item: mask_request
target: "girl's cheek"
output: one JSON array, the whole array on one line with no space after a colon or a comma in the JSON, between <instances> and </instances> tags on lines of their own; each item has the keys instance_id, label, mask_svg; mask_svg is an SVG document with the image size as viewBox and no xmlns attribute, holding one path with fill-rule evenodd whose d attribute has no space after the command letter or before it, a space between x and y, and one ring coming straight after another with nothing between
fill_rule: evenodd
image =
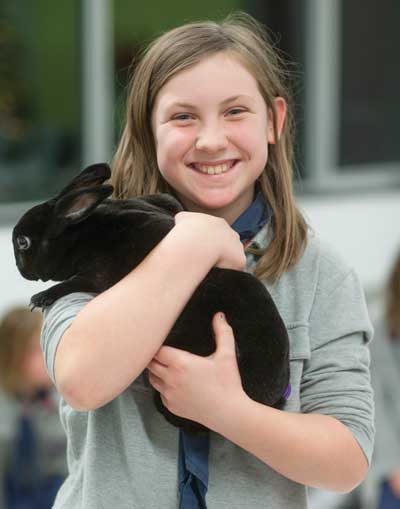
<instances>
[{"instance_id":1,"label":"girl's cheek","mask_svg":"<svg viewBox=\"0 0 400 509\"><path fill-rule=\"evenodd\" d=\"M242 123L236 122L237 123L233 123L226 128L225 131L228 137L235 140L242 139L248 137L248 133L254 131L254 127L250 126L247 124L243 122Z\"/></svg>"},{"instance_id":2,"label":"girl's cheek","mask_svg":"<svg viewBox=\"0 0 400 509\"><path fill-rule=\"evenodd\" d=\"M183 156L189 148L190 149L193 145L196 138L193 130L185 129L172 129L162 132L157 138L157 150L158 158L167 159L174 159Z\"/></svg>"},{"instance_id":3,"label":"girl's cheek","mask_svg":"<svg viewBox=\"0 0 400 509\"><path fill-rule=\"evenodd\" d=\"M266 123L258 122L244 122L239 125L232 127L230 139L236 145L252 152L257 149L257 151L262 147L267 146L268 134Z\"/></svg>"}]
</instances>

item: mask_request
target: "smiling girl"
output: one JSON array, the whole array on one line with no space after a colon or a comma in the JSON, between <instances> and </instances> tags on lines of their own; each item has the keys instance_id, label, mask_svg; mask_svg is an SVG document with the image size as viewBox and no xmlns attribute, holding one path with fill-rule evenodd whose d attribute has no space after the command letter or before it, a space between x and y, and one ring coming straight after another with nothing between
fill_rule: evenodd
<instances>
[{"instance_id":1,"label":"smiling girl","mask_svg":"<svg viewBox=\"0 0 400 509\"><path fill-rule=\"evenodd\" d=\"M146 508L274 508L307 508L306 485L345 492L360 484L366 473L373 443L373 405L369 377L369 343L371 328L358 276L330 248L311 235L295 203L292 188L293 144L291 103L279 57L260 26L247 15L234 15L220 23L208 22L188 24L167 32L152 43L137 66L130 87L126 124L112 167L116 197L122 198L158 192L171 192L186 208L176 216L176 226L136 269L102 295L74 294L62 298L47 310L42 340L48 368L62 396L61 417L68 433L70 474L59 493L55 508L141 507ZM268 287L290 334L291 395L282 411L249 400L242 387L235 356L234 331L219 313L212 319L217 348L211 357L199 357L161 344L203 276L214 266L253 271ZM168 424L154 409L149 381L161 394L164 403L173 413L200 422L211 430L204 441L196 442ZM242 246L251 244L246 256Z\"/></svg>"}]
</instances>

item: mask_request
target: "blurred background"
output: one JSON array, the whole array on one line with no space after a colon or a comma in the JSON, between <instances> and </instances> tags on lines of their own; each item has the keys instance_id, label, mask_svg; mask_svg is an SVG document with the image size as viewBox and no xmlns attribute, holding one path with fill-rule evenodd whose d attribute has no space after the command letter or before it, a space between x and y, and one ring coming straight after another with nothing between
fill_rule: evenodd
<instances>
[{"instance_id":1,"label":"blurred background","mask_svg":"<svg viewBox=\"0 0 400 509\"><path fill-rule=\"evenodd\" d=\"M308 222L342 254L361 276L373 320L382 313L385 286L389 271L400 248L400 140L399 129L400 107L400 67L397 62L400 45L400 2L396 0L211 0L190 3L179 0L140 2L125 0L0 0L0 288L0 313L14 305L27 305L32 294L44 289L47 285L24 281L16 270L11 243L11 229L22 213L36 202L49 197L87 164L111 159L124 119L125 94L130 65L139 48L161 32L187 21L209 18L220 18L235 10L247 11L270 28L278 45L290 61L298 129L296 195ZM313 496L315 508L358 507L359 502L316 492Z\"/></svg>"}]
</instances>

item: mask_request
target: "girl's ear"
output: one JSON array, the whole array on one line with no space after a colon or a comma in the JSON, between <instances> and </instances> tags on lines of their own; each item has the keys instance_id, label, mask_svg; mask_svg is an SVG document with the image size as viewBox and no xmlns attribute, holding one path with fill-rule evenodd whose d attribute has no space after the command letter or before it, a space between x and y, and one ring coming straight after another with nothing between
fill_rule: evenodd
<instances>
[{"instance_id":1,"label":"girl's ear","mask_svg":"<svg viewBox=\"0 0 400 509\"><path fill-rule=\"evenodd\" d=\"M275 105L276 118L276 122L278 134L278 140L280 137L283 129L284 123L286 117L287 105L285 99L281 97L276 97L274 101ZM273 117L274 115L272 110L268 108L268 143L275 144L276 142L274 130Z\"/></svg>"}]
</instances>

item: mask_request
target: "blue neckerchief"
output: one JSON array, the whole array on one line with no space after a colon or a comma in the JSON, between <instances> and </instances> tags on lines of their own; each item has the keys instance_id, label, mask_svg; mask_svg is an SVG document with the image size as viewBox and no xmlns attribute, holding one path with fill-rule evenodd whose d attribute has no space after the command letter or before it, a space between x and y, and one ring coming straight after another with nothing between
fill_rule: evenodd
<instances>
[{"instance_id":1,"label":"blue neckerchief","mask_svg":"<svg viewBox=\"0 0 400 509\"><path fill-rule=\"evenodd\" d=\"M250 207L247 208L234 222L231 226L240 236L240 241L245 242L251 240L268 221L272 212L270 208L266 203L264 198L261 192L258 192Z\"/></svg>"},{"instance_id":2,"label":"blue neckerchief","mask_svg":"<svg viewBox=\"0 0 400 509\"><path fill-rule=\"evenodd\" d=\"M178 468L180 499L179 509L206 509L206 501L205 499L208 487L208 466L209 444L209 435L192 436L179 429L179 461ZM231 226L240 236L241 241L244 243L254 237L258 232L268 221L271 215L271 211L260 191L258 192L253 202L236 220Z\"/></svg>"},{"instance_id":3,"label":"blue neckerchief","mask_svg":"<svg viewBox=\"0 0 400 509\"><path fill-rule=\"evenodd\" d=\"M179 452L178 469L180 500L179 509L206 509L206 503L205 499L208 487L208 466L209 444L209 435L193 436L188 434L180 429L179 432Z\"/></svg>"}]
</instances>

